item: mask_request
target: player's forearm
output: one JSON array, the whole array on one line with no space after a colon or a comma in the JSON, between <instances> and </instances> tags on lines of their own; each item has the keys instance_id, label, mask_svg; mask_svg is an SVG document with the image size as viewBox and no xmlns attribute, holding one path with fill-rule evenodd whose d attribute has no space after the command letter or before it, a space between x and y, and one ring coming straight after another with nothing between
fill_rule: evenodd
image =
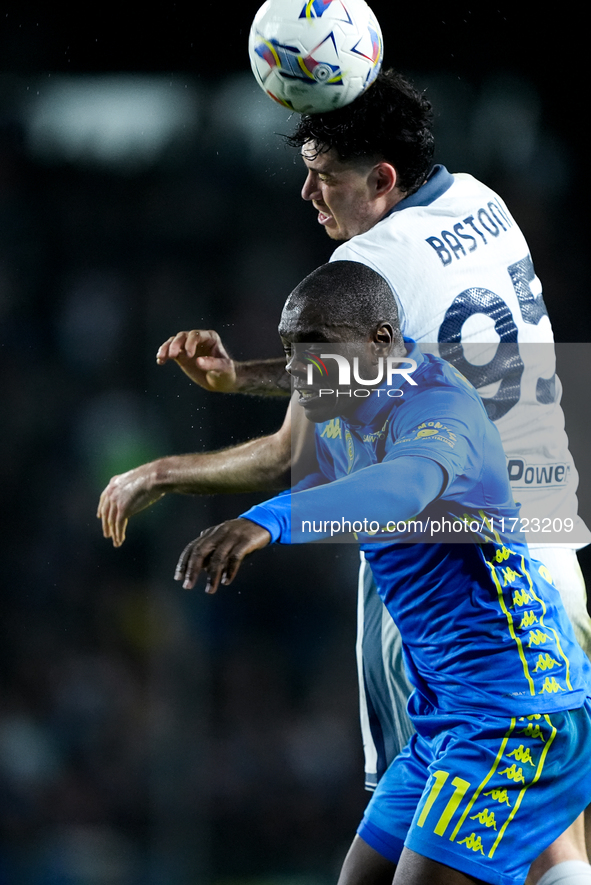
<instances>
[{"instance_id":1,"label":"player's forearm","mask_svg":"<svg viewBox=\"0 0 591 885\"><path fill-rule=\"evenodd\" d=\"M291 386L290 377L286 371L284 358L277 359L248 361L235 364L236 379L233 391L253 395L272 396L290 396Z\"/></svg>"},{"instance_id":2,"label":"player's forearm","mask_svg":"<svg viewBox=\"0 0 591 885\"><path fill-rule=\"evenodd\" d=\"M166 494L226 494L248 492L271 492L289 487L290 449L273 435L250 441L232 448L215 452L164 457L146 465L149 474L148 481L152 488Z\"/></svg>"},{"instance_id":3,"label":"player's forearm","mask_svg":"<svg viewBox=\"0 0 591 885\"><path fill-rule=\"evenodd\" d=\"M402 457L395 460L372 465L350 475L325 484L315 483L315 487L304 490L295 489L293 494L279 497L255 506L241 515L267 529L273 539L285 543L304 543L310 541L310 532L304 532L304 524L313 522L326 525L324 532L314 532L314 540L330 536L330 522L375 522L383 526L390 521L404 521L420 513L441 491L445 477L443 469L437 462L424 458Z\"/></svg>"}]
</instances>

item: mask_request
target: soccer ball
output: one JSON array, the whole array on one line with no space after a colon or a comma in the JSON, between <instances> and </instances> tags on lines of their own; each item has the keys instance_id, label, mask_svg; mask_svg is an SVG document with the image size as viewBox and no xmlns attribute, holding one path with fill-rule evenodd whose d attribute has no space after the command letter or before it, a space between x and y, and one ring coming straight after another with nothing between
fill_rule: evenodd
<instances>
[{"instance_id":1,"label":"soccer ball","mask_svg":"<svg viewBox=\"0 0 591 885\"><path fill-rule=\"evenodd\" d=\"M297 113L322 113L347 105L367 89L379 72L383 54L381 29L375 15L364 0L267 0L254 17L249 38L249 53L252 70L259 85L271 98Z\"/></svg>"}]
</instances>

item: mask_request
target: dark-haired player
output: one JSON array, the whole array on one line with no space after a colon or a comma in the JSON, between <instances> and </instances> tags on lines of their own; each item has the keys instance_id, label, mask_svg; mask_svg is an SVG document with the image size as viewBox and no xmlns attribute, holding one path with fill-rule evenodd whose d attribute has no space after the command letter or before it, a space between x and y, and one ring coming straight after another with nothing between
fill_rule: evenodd
<instances>
[{"instance_id":1,"label":"dark-haired player","mask_svg":"<svg viewBox=\"0 0 591 885\"><path fill-rule=\"evenodd\" d=\"M560 385L552 369L552 331L526 242L500 197L468 175L451 175L442 167L431 168L433 145L430 104L405 79L394 73L381 73L371 88L351 105L329 114L302 117L291 142L300 146L308 174L301 195L312 203L328 236L343 243L335 250L334 259L349 259L369 265L388 281L397 301L403 334L418 341L439 346L441 354L454 362L482 394L487 410L498 426L512 473L514 495L525 518L572 519L576 527L560 544L537 549L534 554L551 569L583 649L591 651L591 635L584 585L574 548L588 542L588 532L577 519L576 489L577 475L569 453L560 406ZM162 459L113 479L103 494L99 510L105 535L121 544L128 517L169 491L196 492L267 490L283 486L291 455L291 414L278 433L217 454ZM362 721L368 785L375 785L412 730L404 712L407 689L401 665L399 634L366 575L360 670ZM158 352L160 364L174 358L195 381L210 390L264 393L288 388L281 363L234 364L215 333L194 331L170 338ZM555 875L572 875L565 862L581 863L577 873L591 881L580 825L546 853L533 872L544 877L542 885L553 885ZM489 342L499 347L488 362L471 358L470 346ZM526 482L530 476L541 478L540 484ZM531 533L527 539L537 541L541 535Z\"/></svg>"},{"instance_id":2,"label":"dark-haired player","mask_svg":"<svg viewBox=\"0 0 591 885\"><path fill-rule=\"evenodd\" d=\"M519 514L511 494L500 437L475 390L455 368L402 337L389 284L365 265L338 260L313 272L293 291L282 313L280 330L296 392L309 419L316 424L317 469L292 490L206 531L183 551L175 577L190 589L204 569L210 593L233 580L245 555L272 542L303 543L354 528L383 602L399 628L413 690L407 707L417 732L381 778L344 865L339 885L399 882L408 885L524 882L531 863L579 814L591 799L591 664L581 650L546 567L531 558L522 534L507 531ZM340 374L342 360L357 367L357 379L377 378L385 363L408 364L408 372L371 388ZM328 373L312 384L306 369L312 354L328 363Z\"/></svg>"}]
</instances>

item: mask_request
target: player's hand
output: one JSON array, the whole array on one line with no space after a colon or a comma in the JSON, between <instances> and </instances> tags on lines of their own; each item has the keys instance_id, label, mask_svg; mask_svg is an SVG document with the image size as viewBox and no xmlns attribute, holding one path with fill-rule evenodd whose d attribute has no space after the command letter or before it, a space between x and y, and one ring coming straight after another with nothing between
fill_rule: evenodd
<instances>
[{"instance_id":1,"label":"player's hand","mask_svg":"<svg viewBox=\"0 0 591 885\"><path fill-rule=\"evenodd\" d=\"M163 343L157 352L156 359L158 364L162 365L173 359L193 381L208 391L223 392L231 392L235 389L236 371L234 362L229 356L222 343L219 334L210 330L181 331Z\"/></svg>"},{"instance_id":2,"label":"player's hand","mask_svg":"<svg viewBox=\"0 0 591 885\"><path fill-rule=\"evenodd\" d=\"M152 469L149 463L120 475L114 476L101 494L97 512L97 516L102 522L103 537L111 538L115 547L121 546L125 540L127 523L130 517L151 505L163 496L164 492L154 488L151 482Z\"/></svg>"},{"instance_id":3,"label":"player's hand","mask_svg":"<svg viewBox=\"0 0 591 885\"><path fill-rule=\"evenodd\" d=\"M186 547L180 557L175 572L175 580L183 582L183 587L187 589L193 588L202 570L207 573L207 584L204 592L215 593L220 583L228 586L236 575L245 556L268 545L271 540L271 535L267 530L247 519L237 518L208 529Z\"/></svg>"}]
</instances>

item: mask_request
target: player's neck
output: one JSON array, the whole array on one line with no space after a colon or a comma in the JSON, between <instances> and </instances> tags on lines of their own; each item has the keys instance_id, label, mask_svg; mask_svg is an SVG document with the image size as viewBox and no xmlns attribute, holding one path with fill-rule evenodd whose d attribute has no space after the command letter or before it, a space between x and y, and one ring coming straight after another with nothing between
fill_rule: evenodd
<instances>
[{"instance_id":1,"label":"player's neck","mask_svg":"<svg viewBox=\"0 0 591 885\"><path fill-rule=\"evenodd\" d=\"M394 188L388 195L386 201L387 205L382 216L383 217L389 213L394 207L404 200L407 195L407 193L398 189L399 188Z\"/></svg>"}]
</instances>

